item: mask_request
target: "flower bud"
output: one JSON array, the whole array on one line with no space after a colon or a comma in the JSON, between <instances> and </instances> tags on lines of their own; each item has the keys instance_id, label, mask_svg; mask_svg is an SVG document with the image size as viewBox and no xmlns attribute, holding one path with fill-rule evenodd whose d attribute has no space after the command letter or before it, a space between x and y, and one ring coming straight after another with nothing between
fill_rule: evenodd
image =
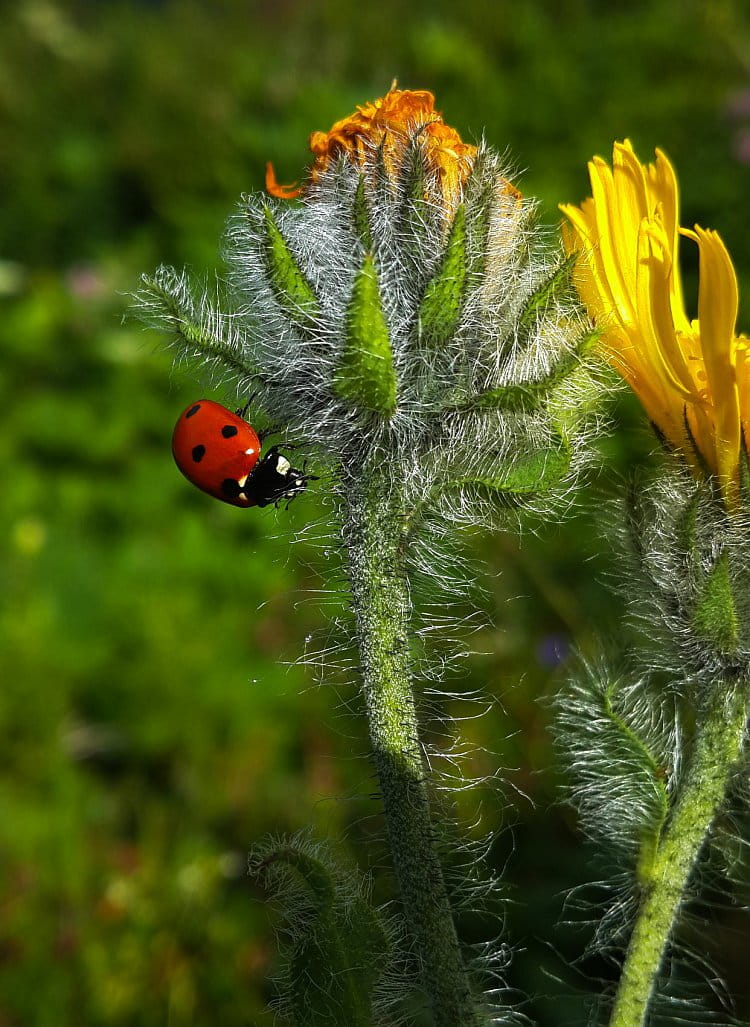
<instances>
[{"instance_id":1,"label":"flower bud","mask_svg":"<svg viewBox=\"0 0 750 1027\"><path fill-rule=\"evenodd\" d=\"M687 472L675 467L649 486L631 489L628 532L635 563L636 579L628 584L628 598L640 613L646 630L657 639L659 660L668 669L693 682L693 687L712 686L717 679L745 678L750 672L750 522L741 510L729 515L718 490L713 492L702 482L693 481Z\"/></svg>"},{"instance_id":2,"label":"flower bud","mask_svg":"<svg viewBox=\"0 0 750 1027\"><path fill-rule=\"evenodd\" d=\"M222 345L230 368L245 367L239 389L252 377L256 400L275 422L343 470L385 465L404 493L404 506L431 506L465 521L494 493L503 500L524 501L569 480L595 394L602 391L593 381L588 360L593 334L575 300L570 281L572 261L550 250L545 233L535 231L534 206L511 184L500 157L484 144L468 145L442 119L429 92L395 89L310 139L315 162L300 188L280 187L269 169L269 197L247 196L229 226L225 255L229 264L227 314L220 314L186 296L185 281L166 271L145 282L141 297L149 316L178 333L189 349L220 359ZM201 331L189 329L197 307Z\"/></svg>"}]
</instances>

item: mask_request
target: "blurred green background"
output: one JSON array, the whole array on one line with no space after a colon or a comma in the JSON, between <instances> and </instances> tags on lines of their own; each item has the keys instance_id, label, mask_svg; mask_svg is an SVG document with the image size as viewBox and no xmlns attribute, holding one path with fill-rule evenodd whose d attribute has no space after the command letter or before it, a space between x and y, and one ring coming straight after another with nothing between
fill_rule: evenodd
<instances>
[{"instance_id":1,"label":"blurred green background","mask_svg":"<svg viewBox=\"0 0 750 1027\"><path fill-rule=\"evenodd\" d=\"M350 857L374 877L377 898L392 896L355 685L331 672L322 684L297 659L325 644L338 601L327 577L329 513L312 491L288 511L243 511L214 502L189 487L172 466L169 442L176 413L199 393L232 403L222 385L173 367L160 338L122 319L139 274L165 261L213 275L222 225L241 192L262 188L265 160L273 159L280 182L295 180L307 162L306 137L385 91L395 76L403 87L432 89L447 120L471 141L482 133L515 161L524 193L539 196L546 222L557 222L556 205L588 194L585 161L629 135L643 158L663 146L680 171L685 224L697 221L722 231L745 285L750 271L750 26L742 0L518 3L383 1L108 3L22 0L4 8L0 41L0 452L3 471L0 729L0 1027L270 1025L275 915L245 873L247 850L258 838L311 826L324 837L343 838ZM483 828L498 832L490 859L509 881L507 938L522 948L508 972L509 986L537 997L523 1008L537 1024L585 1024L585 1001L613 971L603 963L564 964L582 954L589 931L566 929L565 891L597 877L570 811L553 805L559 785L544 699L558 688L571 645L592 655L602 641L622 647L621 609L605 581L616 560L597 533L596 511L636 463L651 460L652 443L636 405L624 397L612 412L625 434L600 443L602 464L568 521L476 541L491 624L471 640L478 651L454 686L485 689L497 702L486 718L464 723L463 736L498 755L475 757L477 771L505 766L506 793L483 795ZM745 966L750 955L750 921L739 912L716 909L705 942L750 1020ZM467 836L477 831L469 798L458 807ZM460 930L477 941L488 926L465 917ZM750 302L745 288L740 323L750 327Z\"/></svg>"}]
</instances>

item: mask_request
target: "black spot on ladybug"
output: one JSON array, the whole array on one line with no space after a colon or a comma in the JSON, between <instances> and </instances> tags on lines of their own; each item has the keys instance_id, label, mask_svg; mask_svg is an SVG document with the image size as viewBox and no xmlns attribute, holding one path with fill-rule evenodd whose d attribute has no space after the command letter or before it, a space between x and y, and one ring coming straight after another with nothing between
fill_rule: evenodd
<instances>
[{"instance_id":1,"label":"black spot on ladybug","mask_svg":"<svg viewBox=\"0 0 750 1027\"><path fill-rule=\"evenodd\" d=\"M237 427L230 425L225 425L221 431L222 436L227 439L231 438L236 435L237 435L238 431Z\"/></svg>"},{"instance_id":2,"label":"black spot on ladybug","mask_svg":"<svg viewBox=\"0 0 750 1027\"><path fill-rule=\"evenodd\" d=\"M191 417L197 413L200 409L201 404L196 404L190 408L185 414L186 419Z\"/></svg>"},{"instance_id":3,"label":"black spot on ladybug","mask_svg":"<svg viewBox=\"0 0 750 1027\"><path fill-rule=\"evenodd\" d=\"M197 463L201 461L204 456L206 451L206 447L201 444L195 446L192 451L192 457L193 461Z\"/></svg>"},{"instance_id":4,"label":"black spot on ladybug","mask_svg":"<svg viewBox=\"0 0 750 1027\"><path fill-rule=\"evenodd\" d=\"M221 489L224 495L225 495L229 498L236 498L240 495L241 487L238 481L232 478L227 478L222 482Z\"/></svg>"}]
</instances>

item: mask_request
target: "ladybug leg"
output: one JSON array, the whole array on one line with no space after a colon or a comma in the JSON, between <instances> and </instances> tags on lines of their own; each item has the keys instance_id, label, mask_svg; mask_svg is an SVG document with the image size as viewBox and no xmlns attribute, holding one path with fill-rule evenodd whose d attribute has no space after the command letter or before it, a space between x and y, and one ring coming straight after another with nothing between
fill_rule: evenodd
<instances>
[{"instance_id":1,"label":"ladybug leg","mask_svg":"<svg viewBox=\"0 0 750 1027\"><path fill-rule=\"evenodd\" d=\"M253 401L258 394L257 391L250 395L243 407L239 408L235 411L236 415L244 419L245 419L248 411Z\"/></svg>"},{"instance_id":2,"label":"ladybug leg","mask_svg":"<svg viewBox=\"0 0 750 1027\"><path fill-rule=\"evenodd\" d=\"M270 425L263 429L257 430L258 438L262 444L266 438L279 434L281 429L279 425Z\"/></svg>"},{"instance_id":3,"label":"ladybug leg","mask_svg":"<svg viewBox=\"0 0 750 1027\"><path fill-rule=\"evenodd\" d=\"M280 425L271 425L266 428L257 430L257 432L260 442L263 443L268 438L280 434L281 430ZM303 443L285 442L282 447L286 450L293 450L301 447ZM280 447L275 446L273 450L278 450Z\"/></svg>"},{"instance_id":4,"label":"ladybug leg","mask_svg":"<svg viewBox=\"0 0 750 1027\"><path fill-rule=\"evenodd\" d=\"M282 448L290 451L302 448L302 446L305 444L301 442L284 442Z\"/></svg>"}]
</instances>

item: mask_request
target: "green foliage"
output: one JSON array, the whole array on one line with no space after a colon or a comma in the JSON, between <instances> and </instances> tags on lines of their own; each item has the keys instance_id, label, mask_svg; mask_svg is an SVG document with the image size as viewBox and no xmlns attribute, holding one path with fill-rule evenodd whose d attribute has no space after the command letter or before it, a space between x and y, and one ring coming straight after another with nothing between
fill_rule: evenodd
<instances>
[{"instance_id":1,"label":"green foliage","mask_svg":"<svg viewBox=\"0 0 750 1027\"><path fill-rule=\"evenodd\" d=\"M509 498L541 494L558 484L570 468L571 452L561 439L527 452L520 452L515 460L499 466L491 471L487 469L458 478L451 484L474 485L490 490L498 492Z\"/></svg>"},{"instance_id":2,"label":"green foliage","mask_svg":"<svg viewBox=\"0 0 750 1027\"><path fill-rule=\"evenodd\" d=\"M344 1024L353 1027L370 1027L373 1021L373 992L387 965L390 947L386 933L378 915L369 902L362 884L351 871L344 872L332 863L332 856L310 845L291 842L272 847L250 863L252 874L265 875L282 867L288 872L276 877L275 886L291 937L286 949L288 965L281 987L281 1007L292 1023L301 1027L335 1027ZM290 877L289 870L303 881L303 892Z\"/></svg>"},{"instance_id":3,"label":"green foliage","mask_svg":"<svg viewBox=\"0 0 750 1027\"><path fill-rule=\"evenodd\" d=\"M377 273L372 255L367 254L354 282L346 320L346 337L334 380L334 390L336 394L356 408L386 416L392 414L396 404L396 377L390 343L388 326L383 312Z\"/></svg>"},{"instance_id":4,"label":"green foliage","mask_svg":"<svg viewBox=\"0 0 750 1027\"><path fill-rule=\"evenodd\" d=\"M529 411L545 402L557 388L562 387L581 370L584 359L590 353L599 337L598 331L584 333L572 351L557 362L551 373L544 377L519 384L513 384L492 389L472 399L470 405L478 409L503 409Z\"/></svg>"},{"instance_id":5,"label":"green foliage","mask_svg":"<svg viewBox=\"0 0 750 1027\"><path fill-rule=\"evenodd\" d=\"M1 761L0 894L5 907L0 940L5 955L0 972L3 1013L33 1027L67 1024L159 1026L167 1003L177 1023L237 1022L238 1010L263 1024L265 999L257 983L269 960L260 944L265 919L243 877L248 842L274 829L299 830L327 789L332 702L320 692L301 708L297 697L306 676L279 663L297 658L304 635L318 624L312 608L299 611L293 640L283 597L297 582L286 560L287 545L266 539L267 526L193 494L175 473L168 447L173 419L195 394L176 383L167 358L156 356L133 325L121 326L120 298L136 274L121 268L106 269L98 296L79 296L65 278L42 274L10 306L1 331L7 363L4 454L13 482L2 511L4 600L0 612L4 659L0 722L5 740ZM239 572L229 570L243 551L251 556ZM263 798L255 797L254 782L263 779Z\"/></svg>"}]
</instances>

